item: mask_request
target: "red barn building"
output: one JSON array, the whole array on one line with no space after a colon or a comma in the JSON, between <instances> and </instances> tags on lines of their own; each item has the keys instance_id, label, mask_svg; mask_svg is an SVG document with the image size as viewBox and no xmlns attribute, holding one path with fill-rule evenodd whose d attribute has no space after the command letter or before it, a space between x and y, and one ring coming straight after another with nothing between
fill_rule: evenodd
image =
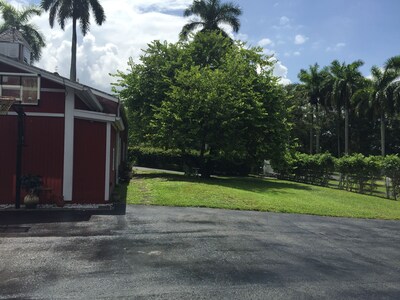
<instances>
[{"instance_id":1,"label":"red barn building","mask_svg":"<svg viewBox=\"0 0 400 300\"><path fill-rule=\"evenodd\" d=\"M118 170L127 157L127 126L123 108L118 99L108 94L62 77L55 73L48 72L25 63L0 54L0 96L10 96L15 98L25 111L24 122L24 138L22 154L22 175L32 174L42 176L44 190L40 196L40 203L55 203L63 199L66 203L103 204L108 202L115 186L118 182ZM14 204L16 196L16 166L18 133L17 114L12 107L6 115L0 115L0 204Z\"/></svg>"}]
</instances>

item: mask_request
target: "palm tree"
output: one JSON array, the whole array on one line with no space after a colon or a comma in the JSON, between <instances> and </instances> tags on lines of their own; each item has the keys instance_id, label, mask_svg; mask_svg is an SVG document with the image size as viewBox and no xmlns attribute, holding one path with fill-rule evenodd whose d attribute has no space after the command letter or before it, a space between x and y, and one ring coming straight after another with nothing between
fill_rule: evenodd
<instances>
[{"instance_id":1,"label":"palm tree","mask_svg":"<svg viewBox=\"0 0 400 300\"><path fill-rule=\"evenodd\" d=\"M385 147L386 143L385 134L386 128L385 124L388 116L393 115L396 109L396 103L399 99L398 91L400 88L400 81L396 80L400 77L400 65L396 65L396 61L400 63L400 56L389 58L385 64L383 70L376 66L371 67L372 80L368 80L368 84L363 88L357 91L352 98L352 102L355 103L358 111L371 111L374 116L380 119L381 152L382 157L386 155Z\"/></svg>"},{"instance_id":2,"label":"palm tree","mask_svg":"<svg viewBox=\"0 0 400 300\"><path fill-rule=\"evenodd\" d=\"M315 107L316 127L316 153L320 153L320 137L319 114L319 105L324 104L324 99L326 95L325 87L324 83L327 76L327 69L319 70L319 66L316 62L314 65L310 66L308 70L301 69L298 75L299 80L302 82L307 93L311 107ZM313 152L313 138L314 116L314 112L312 108L311 114L310 142L310 154L314 153Z\"/></svg>"},{"instance_id":3,"label":"palm tree","mask_svg":"<svg viewBox=\"0 0 400 300\"><path fill-rule=\"evenodd\" d=\"M345 154L349 154L349 120L350 100L352 96L357 90L364 79L358 68L365 64L360 60L355 61L351 64L341 63L335 59L329 68L332 77L330 78L332 87L331 94L332 100L334 101L337 111L338 133L338 156L340 156L340 137L339 132L342 107L344 109L345 119Z\"/></svg>"},{"instance_id":4,"label":"palm tree","mask_svg":"<svg viewBox=\"0 0 400 300\"><path fill-rule=\"evenodd\" d=\"M45 39L38 29L36 25L28 23L31 17L35 16L40 16L42 11L39 7L33 6L29 6L19 10L4 1L0 0L0 8L2 17L4 21L0 26L0 33L4 32L5 30L12 29L17 31L21 33L23 37L30 46L32 50L31 55L31 61L34 62L39 60L41 56L41 52L43 47L45 47Z\"/></svg>"},{"instance_id":5,"label":"palm tree","mask_svg":"<svg viewBox=\"0 0 400 300\"><path fill-rule=\"evenodd\" d=\"M49 25L53 28L56 17L61 28L64 30L66 20L72 18L72 36L71 59L70 78L72 81L76 81L76 62L77 40L77 22L79 21L80 28L83 35L85 36L89 30L90 24L90 10L93 12L95 21L98 25L102 25L105 20L104 10L98 0L41 0L41 6L45 11L49 11Z\"/></svg>"},{"instance_id":6,"label":"palm tree","mask_svg":"<svg viewBox=\"0 0 400 300\"><path fill-rule=\"evenodd\" d=\"M227 36L226 32L220 28L220 24L226 24L230 25L235 33L239 32L240 25L239 16L243 13L240 7L230 2L222 4L220 0L195 0L184 12L184 17L189 17L193 15L198 16L198 18L192 20L184 26L180 34L180 38L184 40L188 37L189 33L197 28L202 27L202 31L216 31L220 32L224 35Z\"/></svg>"}]
</instances>

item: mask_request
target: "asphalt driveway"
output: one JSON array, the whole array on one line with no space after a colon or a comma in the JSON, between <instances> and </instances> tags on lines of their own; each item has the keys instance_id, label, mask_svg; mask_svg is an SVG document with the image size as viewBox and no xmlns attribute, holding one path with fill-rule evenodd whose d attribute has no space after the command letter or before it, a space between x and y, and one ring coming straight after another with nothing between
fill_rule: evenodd
<instances>
[{"instance_id":1,"label":"asphalt driveway","mask_svg":"<svg viewBox=\"0 0 400 300\"><path fill-rule=\"evenodd\" d=\"M129 299L290 299L347 299L351 298L368 299L400 299L400 222L318 217L313 216L189 208L180 208L129 206L126 216L94 216L80 221L74 220L62 222L0 225L0 298L63 299L67 298L86 299L114 298Z\"/></svg>"}]
</instances>

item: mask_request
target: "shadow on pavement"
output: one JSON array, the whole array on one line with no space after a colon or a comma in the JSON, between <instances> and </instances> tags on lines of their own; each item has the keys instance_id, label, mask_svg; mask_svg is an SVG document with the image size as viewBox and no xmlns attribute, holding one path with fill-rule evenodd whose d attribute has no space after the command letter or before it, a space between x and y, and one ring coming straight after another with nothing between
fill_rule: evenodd
<instances>
[{"instance_id":1,"label":"shadow on pavement","mask_svg":"<svg viewBox=\"0 0 400 300\"><path fill-rule=\"evenodd\" d=\"M6 225L29 224L47 223L68 222L78 222L89 221L92 215L96 214L89 211L58 211L60 212L52 211L0 211L0 225Z\"/></svg>"}]
</instances>

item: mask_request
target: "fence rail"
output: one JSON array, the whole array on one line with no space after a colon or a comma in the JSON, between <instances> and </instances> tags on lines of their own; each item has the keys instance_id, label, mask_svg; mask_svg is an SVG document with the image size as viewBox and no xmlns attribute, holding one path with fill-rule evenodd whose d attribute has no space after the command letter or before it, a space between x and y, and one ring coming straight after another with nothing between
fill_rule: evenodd
<instances>
[{"instance_id":1,"label":"fence rail","mask_svg":"<svg viewBox=\"0 0 400 300\"><path fill-rule=\"evenodd\" d=\"M396 200L399 198L399 192L397 187L392 184L392 180L388 177L376 177L360 176L357 174L344 175L335 172L322 175L320 174L316 175L306 174L277 174L276 178L286 180L332 188L341 189L353 192L381 197Z\"/></svg>"}]
</instances>

